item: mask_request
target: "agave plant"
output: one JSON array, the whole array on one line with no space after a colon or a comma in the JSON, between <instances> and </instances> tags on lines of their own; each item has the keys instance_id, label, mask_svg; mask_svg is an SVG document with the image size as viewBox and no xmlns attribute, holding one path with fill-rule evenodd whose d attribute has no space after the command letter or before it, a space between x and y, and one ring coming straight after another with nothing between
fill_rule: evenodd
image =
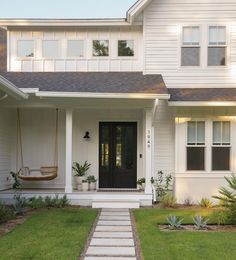
<instances>
[{"instance_id":1,"label":"agave plant","mask_svg":"<svg viewBox=\"0 0 236 260\"><path fill-rule=\"evenodd\" d=\"M183 219L181 219L181 218L174 215L171 215L167 217L168 225L169 229L179 229L183 228L182 225Z\"/></svg>"},{"instance_id":2,"label":"agave plant","mask_svg":"<svg viewBox=\"0 0 236 260\"><path fill-rule=\"evenodd\" d=\"M193 216L194 225L196 229L200 230L207 229L208 225L207 224L209 220L210 219L205 218L207 217L199 216L195 216L194 218Z\"/></svg>"}]
</instances>

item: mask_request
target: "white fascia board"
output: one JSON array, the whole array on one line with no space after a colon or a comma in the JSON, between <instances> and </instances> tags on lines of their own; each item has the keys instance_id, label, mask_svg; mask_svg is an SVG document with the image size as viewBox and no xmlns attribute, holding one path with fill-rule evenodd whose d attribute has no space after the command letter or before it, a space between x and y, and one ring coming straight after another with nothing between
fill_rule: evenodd
<instances>
[{"instance_id":1,"label":"white fascia board","mask_svg":"<svg viewBox=\"0 0 236 260\"><path fill-rule=\"evenodd\" d=\"M39 97L47 97L66 98L105 98L124 99L167 99L167 100L171 97L167 94L155 94L135 93L96 93L84 92L86 93L80 92L55 92L43 91L39 91L41 92L36 92L35 95Z\"/></svg>"},{"instance_id":2,"label":"white fascia board","mask_svg":"<svg viewBox=\"0 0 236 260\"><path fill-rule=\"evenodd\" d=\"M31 27L44 26L51 27L49 26L56 27L69 27L74 26L72 27L79 26L77 27L90 26L130 26L130 24L126 21L125 17L120 19L0 19L0 26L5 27L9 27L9 29L12 27L19 27L17 26L26 27Z\"/></svg>"},{"instance_id":3,"label":"white fascia board","mask_svg":"<svg viewBox=\"0 0 236 260\"><path fill-rule=\"evenodd\" d=\"M39 92L39 88L19 88L20 90L27 94L34 94L38 92Z\"/></svg>"},{"instance_id":4,"label":"white fascia board","mask_svg":"<svg viewBox=\"0 0 236 260\"><path fill-rule=\"evenodd\" d=\"M236 101L191 101L193 102L189 101L169 101L168 104L169 106L178 107L232 107L236 106Z\"/></svg>"},{"instance_id":5,"label":"white fascia board","mask_svg":"<svg viewBox=\"0 0 236 260\"><path fill-rule=\"evenodd\" d=\"M151 0L138 0L127 12L127 20L131 25L133 21L135 16L136 16L142 12L145 8L148 5L153 1Z\"/></svg>"},{"instance_id":6,"label":"white fascia board","mask_svg":"<svg viewBox=\"0 0 236 260\"><path fill-rule=\"evenodd\" d=\"M22 99L20 98L27 99L28 97L28 95L26 94L18 88L12 83L6 79L4 77L0 76L0 89L6 93L7 94L17 99Z\"/></svg>"}]
</instances>

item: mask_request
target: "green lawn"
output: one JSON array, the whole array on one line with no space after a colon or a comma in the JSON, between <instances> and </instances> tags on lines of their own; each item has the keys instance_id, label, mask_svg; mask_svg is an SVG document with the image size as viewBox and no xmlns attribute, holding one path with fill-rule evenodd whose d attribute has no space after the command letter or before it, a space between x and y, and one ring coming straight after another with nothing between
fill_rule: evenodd
<instances>
[{"instance_id":1,"label":"green lawn","mask_svg":"<svg viewBox=\"0 0 236 260\"><path fill-rule=\"evenodd\" d=\"M192 223L192 216L197 214L207 216L211 215L212 210L202 209L181 210L163 209L141 209L134 212L134 213L143 255L145 260L155 259L156 260L196 260L216 260L229 260L236 259L236 232L232 233L222 232L199 232L179 231L165 232L158 229L157 223L166 223L166 216L173 214L184 217L186 223Z\"/></svg>"},{"instance_id":2,"label":"green lawn","mask_svg":"<svg viewBox=\"0 0 236 260\"><path fill-rule=\"evenodd\" d=\"M97 214L96 210L89 209L69 208L63 209L53 209L36 212L22 225L18 226L15 230L0 238L0 259L8 260L9 259L41 259L45 260L49 259L51 260L58 259L77 259L83 248Z\"/></svg>"}]
</instances>

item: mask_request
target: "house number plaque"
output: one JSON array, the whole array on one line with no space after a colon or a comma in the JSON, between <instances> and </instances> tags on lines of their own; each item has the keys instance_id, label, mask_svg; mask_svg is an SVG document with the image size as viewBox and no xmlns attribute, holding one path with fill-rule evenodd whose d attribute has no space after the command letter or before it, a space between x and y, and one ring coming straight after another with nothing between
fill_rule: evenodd
<instances>
[{"instance_id":1,"label":"house number plaque","mask_svg":"<svg viewBox=\"0 0 236 260\"><path fill-rule=\"evenodd\" d=\"M149 130L147 130L147 147L150 148L151 146L151 131Z\"/></svg>"}]
</instances>

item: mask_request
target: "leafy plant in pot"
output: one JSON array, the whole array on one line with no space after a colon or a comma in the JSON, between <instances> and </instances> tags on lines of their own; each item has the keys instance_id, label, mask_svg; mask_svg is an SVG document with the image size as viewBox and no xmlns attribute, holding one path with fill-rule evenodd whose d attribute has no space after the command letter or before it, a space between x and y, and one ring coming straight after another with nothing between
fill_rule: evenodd
<instances>
[{"instance_id":1,"label":"leafy plant in pot","mask_svg":"<svg viewBox=\"0 0 236 260\"><path fill-rule=\"evenodd\" d=\"M78 190L82 190L82 183L84 179L85 181L85 176L91 165L91 164L88 163L88 161L85 161L84 164L79 164L81 163L75 162L74 161L73 166L72 168L74 172L74 176L76 177L77 185Z\"/></svg>"},{"instance_id":2,"label":"leafy plant in pot","mask_svg":"<svg viewBox=\"0 0 236 260\"><path fill-rule=\"evenodd\" d=\"M96 190L96 184L97 178L96 180L95 176L91 175L87 177L87 180L89 184L89 190Z\"/></svg>"},{"instance_id":3,"label":"leafy plant in pot","mask_svg":"<svg viewBox=\"0 0 236 260\"><path fill-rule=\"evenodd\" d=\"M138 184L140 190L144 190L145 189L145 185L146 179L144 178L140 178L137 180L137 184Z\"/></svg>"}]
</instances>

